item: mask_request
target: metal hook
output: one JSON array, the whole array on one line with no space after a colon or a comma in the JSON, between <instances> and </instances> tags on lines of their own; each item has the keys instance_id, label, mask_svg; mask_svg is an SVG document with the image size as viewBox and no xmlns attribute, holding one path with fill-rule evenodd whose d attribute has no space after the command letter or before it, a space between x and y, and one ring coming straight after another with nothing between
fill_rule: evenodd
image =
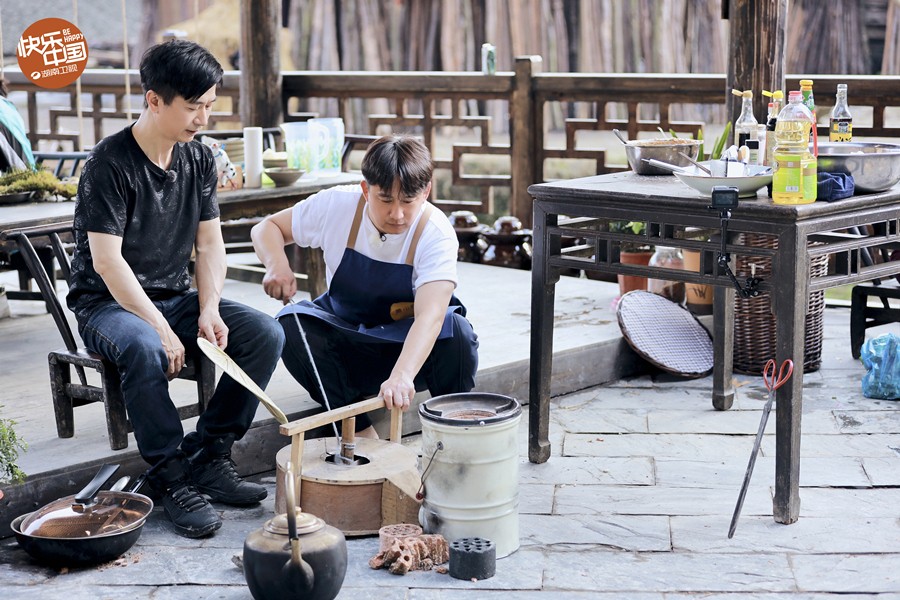
<instances>
[{"instance_id":1,"label":"metal hook","mask_svg":"<svg viewBox=\"0 0 900 600\"><path fill-rule=\"evenodd\" d=\"M421 479L422 480L419 489L416 494L416 499L421 501L425 498L424 490L425 478L433 463L433 461L438 451L442 451L444 448L442 441L438 441L436 445L435 450L426 467L423 471Z\"/></svg>"}]
</instances>

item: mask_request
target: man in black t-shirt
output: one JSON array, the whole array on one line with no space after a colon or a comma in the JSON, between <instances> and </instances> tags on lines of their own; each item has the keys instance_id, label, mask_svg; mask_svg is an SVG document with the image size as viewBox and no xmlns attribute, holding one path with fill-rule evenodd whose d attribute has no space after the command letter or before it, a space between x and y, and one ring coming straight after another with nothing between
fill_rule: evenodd
<instances>
[{"instance_id":1,"label":"man in black t-shirt","mask_svg":"<svg viewBox=\"0 0 900 600\"><path fill-rule=\"evenodd\" d=\"M220 298L227 266L216 198L217 171L211 151L193 138L206 125L223 71L213 56L195 43L177 40L151 47L144 55L140 68L145 107L136 123L98 143L85 164L79 184L74 223L76 245L68 303L75 314L86 346L116 364L121 375L123 395L141 455L150 465L149 477L178 533L192 538L213 533L222 522L205 497L232 505L253 505L267 496L265 487L242 480L231 459L231 445L245 434L257 410L258 399L228 376L223 374L207 408L197 422L196 431L185 436L177 410L169 396L168 383L184 366L186 347L197 351L197 335L217 344L259 385L265 387L278 361L284 341L283 331L274 319L254 309ZM194 250L196 261L196 291L192 289L188 265Z\"/></svg>"}]
</instances>

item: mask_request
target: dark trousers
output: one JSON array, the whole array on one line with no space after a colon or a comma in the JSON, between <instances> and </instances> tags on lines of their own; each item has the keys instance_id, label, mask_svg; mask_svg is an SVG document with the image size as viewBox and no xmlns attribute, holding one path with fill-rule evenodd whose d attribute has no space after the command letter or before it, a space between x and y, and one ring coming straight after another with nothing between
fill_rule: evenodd
<instances>
[{"instance_id":1,"label":"dark trousers","mask_svg":"<svg viewBox=\"0 0 900 600\"><path fill-rule=\"evenodd\" d=\"M166 376L168 359L158 334L147 322L112 301L95 308L78 328L86 347L117 365L122 379L122 391L140 453L153 468L178 455L180 448L188 457L213 438L229 436L239 440L251 425L259 399L227 375L222 375L208 406L198 420L196 430L185 437L181 421L169 394L169 383ZM272 317L244 305L223 299L218 310L229 331L226 352L260 387L265 388L277 363L284 341L284 333ZM199 313L198 294L192 291L172 298L154 302L190 354L200 352L196 342Z\"/></svg>"},{"instance_id":2,"label":"dark trousers","mask_svg":"<svg viewBox=\"0 0 900 600\"><path fill-rule=\"evenodd\" d=\"M388 378L402 350L402 344L373 340L369 342L361 340L361 336L349 336L319 319L305 315L297 315L302 325L331 409L342 407L378 394L382 383ZM478 341L470 323L462 316L453 313L453 337L437 341L414 381L417 392L428 389L432 396L470 391L474 387L478 361L477 351ZM325 406L316 376L303 343L294 314L286 314L278 319L285 333L285 343L282 359L289 372L308 392L315 401ZM361 431L371 425L371 420L365 415L357 415L356 430Z\"/></svg>"}]
</instances>

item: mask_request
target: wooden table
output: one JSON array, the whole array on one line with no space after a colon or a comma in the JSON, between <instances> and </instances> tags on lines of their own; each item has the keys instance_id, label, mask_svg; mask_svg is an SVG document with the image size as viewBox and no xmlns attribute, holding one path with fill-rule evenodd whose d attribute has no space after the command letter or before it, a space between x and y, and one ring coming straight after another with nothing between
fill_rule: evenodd
<instances>
[{"instance_id":1,"label":"wooden table","mask_svg":"<svg viewBox=\"0 0 900 600\"><path fill-rule=\"evenodd\" d=\"M222 221L264 216L281 210L317 192L334 186L359 183L362 179L361 173L342 173L334 177L309 180L300 180L291 186L277 187L270 185L261 188L219 191L218 198ZM0 231L40 225L47 225L72 220L74 212L75 201L47 202L0 205Z\"/></svg>"},{"instance_id":2,"label":"wooden table","mask_svg":"<svg viewBox=\"0 0 900 600\"><path fill-rule=\"evenodd\" d=\"M709 199L671 177L647 177L628 172L530 186L529 192L534 198L534 251L533 255L529 432L529 460L538 464L550 457L549 413L555 285L562 269L572 268L607 273L618 273L714 285L714 332L715 359L712 396L713 407L724 411L733 403L732 364L735 286L715 260L720 243L690 238L690 233L698 228L721 229L720 212L708 208ZM830 203L822 202L799 206L777 206L761 192L756 199L742 199L728 221L727 251L732 255L771 256L772 273L758 288L770 292L776 321L776 361L791 358L797 366L789 382L777 390L776 419L776 486L773 517L780 523L794 523L799 517L800 426L803 384L803 360L808 294L818 290L900 274L900 261L867 265L859 250L893 247L900 241L900 184L889 190ZM608 221L645 222L644 243L702 251L701 268L699 273L618 263L619 244L636 239L631 234L608 232ZM737 243L738 232L775 236L778 248L766 249ZM832 257L827 275L810 277L810 258L824 255ZM843 232L849 228L871 226L876 233L852 235ZM583 239L585 243L564 248L563 238Z\"/></svg>"},{"instance_id":3,"label":"wooden table","mask_svg":"<svg viewBox=\"0 0 900 600\"><path fill-rule=\"evenodd\" d=\"M362 177L360 173L342 173L333 177L307 180L301 179L290 186L276 187L270 185L260 188L220 191L218 197L220 216L227 241L249 242L249 227L254 223L242 220L259 218L291 206L300 200L310 196L317 192L334 186L360 183ZM75 201L44 202L4 205L0 205L0 232L12 229L62 223L73 219ZM319 257L303 257L309 271L307 282L311 292L317 295L324 289L324 271ZM0 241L0 255L14 250L15 244ZM15 291L10 297L19 297ZM21 297L32 299L30 295Z\"/></svg>"}]
</instances>

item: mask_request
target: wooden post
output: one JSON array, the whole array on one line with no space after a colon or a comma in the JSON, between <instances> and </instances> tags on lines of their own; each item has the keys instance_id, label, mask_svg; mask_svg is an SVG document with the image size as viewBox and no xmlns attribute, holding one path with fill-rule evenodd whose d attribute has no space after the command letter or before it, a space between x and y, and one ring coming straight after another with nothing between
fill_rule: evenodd
<instances>
[{"instance_id":1,"label":"wooden post","mask_svg":"<svg viewBox=\"0 0 900 600\"><path fill-rule=\"evenodd\" d=\"M752 90L754 95L753 103L755 116L761 124L766 119L768 99L761 95L763 89L769 90L784 89L785 53L785 41L787 25L787 0L723 0L729 4L727 17L730 23L729 57L725 91L727 111L732 124L740 114L741 100L731 94L731 89Z\"/></svg>"},{"instance_id":2,"label":"wooden post","mask_svg":"<svg viewBox=\"0 0 900 600\"><path fill-rule=\"evenodd\" d=\"M527 190L531 184L542 182L542 165L536 164L535 157L540 155L534 147L534 124L539 121L534 115L534 106L532 88L532 75L541 72L542 57L538 56L525 56L515 58L515 75L514 86L510 103L511 159L511 188L509 214L519 218L524 228L530 228L532 221L532 202Z\"/></svg>"},{"instance_id":3,"label":"wooden post","mask_svg":"<svg viewBox=\"0 0 900 600\"><path fill-rule=\"evenodd\" d=\"M280 69L280 55L279 44L281 25L281 2L273 0L258 0L251 2L241 2L240 95L240 117L243 126L275 127L282 123L282 79Z\"/></svg>"}]
</instances>

